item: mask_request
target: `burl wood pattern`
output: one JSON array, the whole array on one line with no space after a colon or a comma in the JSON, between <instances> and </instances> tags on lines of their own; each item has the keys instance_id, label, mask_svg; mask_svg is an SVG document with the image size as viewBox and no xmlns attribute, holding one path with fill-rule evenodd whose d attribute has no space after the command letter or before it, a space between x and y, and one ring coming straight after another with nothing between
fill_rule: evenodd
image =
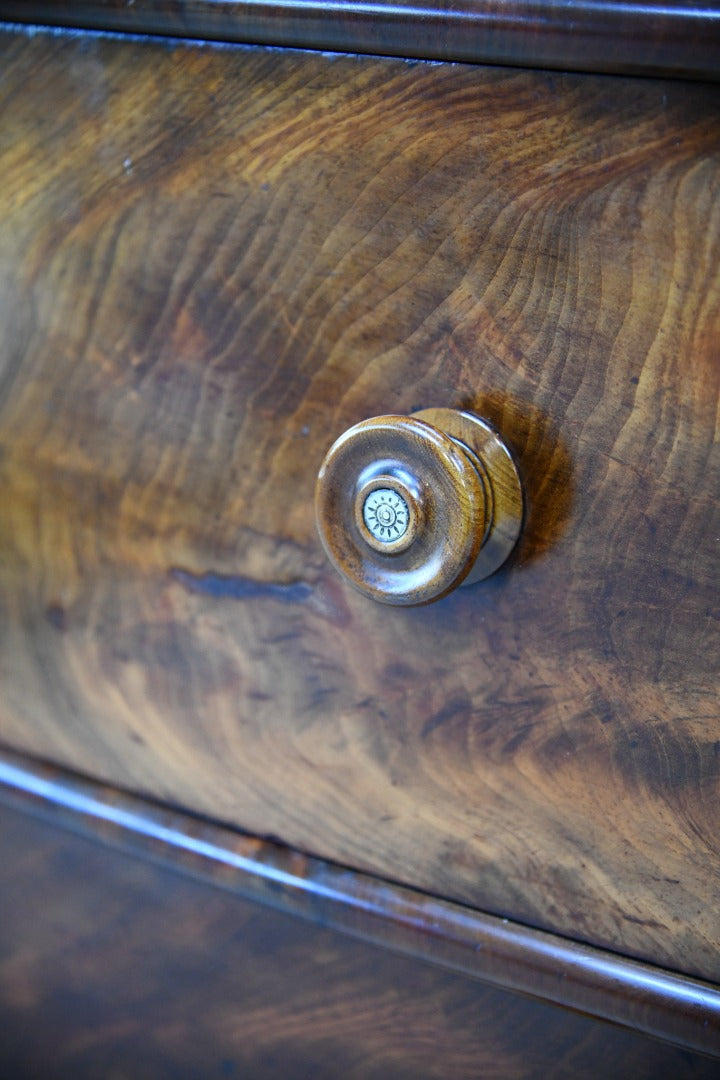
<instances>
[{"instance_id":1,"label":"burl wood pattern","mask_svg":"<svg viewBox=\"0 0 720 1080\"><path fill-rule=\"evenodd\" d=\"M720 925L717 901L720 747L717 692L720 258L720 93L714 87L147 43L10 35L3 39L1 78L0 406L1 737L5 742L321 855L527 922L709 978L720 978ZM527 525L514 562L495 577L426 608L390 610L354 594L329 567L314 529L312 488L324 452L338 434L364 417L442 405L468 408L496 423L518 455L530 502Z\"/></svg>"},{"instance_id":2,"label":"burl wood pattern","mask_svg":"<svg viewBox=\"0 0 720 1080\"><path fill-rule=\"evenodd\" d=\"M499 1080L604 1077L619 1070L642 1080L665 1076L702 1080L717 1076L717 1062L576 1014L475 983L251 903L0 807L0 860L4 871L0 896L0 1009L3 1020L0 1067L3 1076L77 1080L96 1077L173 1078L251 1077L255 1080L337 1080L338 1076L366 1080L495 1078Z\"/></svg>"}]
</instances>

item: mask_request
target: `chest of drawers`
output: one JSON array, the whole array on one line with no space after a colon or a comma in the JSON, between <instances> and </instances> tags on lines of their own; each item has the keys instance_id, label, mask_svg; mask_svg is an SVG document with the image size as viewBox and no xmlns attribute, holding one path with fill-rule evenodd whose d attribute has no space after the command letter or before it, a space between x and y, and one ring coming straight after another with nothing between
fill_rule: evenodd
<instances>
[{"instance_id":1,"label":"chest of drawers","mask_svg":"<svg viewBox=\"0 0 720 1080\"><path fill-rule=\"evenodd\" d=\"M720 978L718 891L718 416L720 300L720 89L709 83L515 69L43 32L12 29L3 34L0 87L2 170L0 429L2 624L0 735L16 767L18 753L331 863L362 875L677 973L695 987ZM498 575L425 608L388 609L352 592L327 564L315 532L312 493L321 459L335 436L363 417L438 406L467 407L495 423L515 452L527 493L527 520L517 552Z\"/></svg>"}]
</instances>

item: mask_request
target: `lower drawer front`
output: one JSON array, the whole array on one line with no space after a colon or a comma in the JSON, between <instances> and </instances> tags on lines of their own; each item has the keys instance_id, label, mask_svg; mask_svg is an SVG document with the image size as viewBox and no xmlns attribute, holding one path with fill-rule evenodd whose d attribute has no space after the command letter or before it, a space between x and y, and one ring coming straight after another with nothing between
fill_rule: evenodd
<instances>
[{"instance_id":1,"label":"lower drawer front","mask_svg":"<svg viewBox=\"0 0 720 1080\"><path fill-rule=\"evenodd\" d=\"M636 1077L710 1078L717 1075L717 1062L570 1012L498 990L373 947L241 899L0 806L0 1008L3 1018L0 1067L3 1076L43 1075L54 1080L109 1076L144 1078L252 1076L258 1078L432 1078L605 1077L619 1066Z\"/></svg>"},{"instance_id":2,"label":"lower drawer front","mask_svg":"<svg viewBox=\"0 0 720 1080\"><path fill-rule=\"evenodd\" d=\"M163 43L7 33L2 38L0 236L0 583L2 590L0 737L6 744L332 859L518 919L706 977L719 978L717 624L720 144L718 87ZM463 405L495 422L517 455L529 500L526 526L514 561L496 576L428 607L402 610L375 605L341 583L325 561L312 518L315 475L328 445L349 425L370 415Z\"/></svg>"}]
</instances>

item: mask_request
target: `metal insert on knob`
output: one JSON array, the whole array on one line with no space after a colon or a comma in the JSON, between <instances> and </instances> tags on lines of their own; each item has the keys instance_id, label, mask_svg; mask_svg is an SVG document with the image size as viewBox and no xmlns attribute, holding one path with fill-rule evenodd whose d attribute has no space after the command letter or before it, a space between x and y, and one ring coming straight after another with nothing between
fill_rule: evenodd
<instances>
[{"instance_id":1,"label":"metal insert on knob","mask_svg":"<svg viewBox=\"0 0 720 1080\"><path fill-rule=\"evenodd\" d=\"M393 487L384 487L373 491L364 499L362 512L364 524L374 539L385 545L400 539L406 534L409 520L409 509L401 494Z\"/></svg>"},{"instance_id":2,"label":"metal insert on knob","mask_svg":"<svg viewBox=\"0 0 720 1080\"><path fill-rule=\"evenodd\" d=\"M410 487L398 476L381 474L359 485L356 494L354 513L360 536L372 548L384 554L396 554L407 549L415 541L420 517L420 509L417 498Z\"/></svg>"},{"instance_id":3,"label":"metal insert on knob","mask_svg":"<svg viewBox=\"0 0 720 1080\"><path fill-rule=\"evenodd\" d=\"M425 604L444 595L458 585L476 581L497 569L510 553L519 535L523 510L522 490L514 460L495 429L472 413L450 409L430 409L408 416L382 416L361 422L344 433L330 448L318 476L316 506L319 533L330 560L349 582L366 595L391 605Z\"/></svg>"}]
</instances>

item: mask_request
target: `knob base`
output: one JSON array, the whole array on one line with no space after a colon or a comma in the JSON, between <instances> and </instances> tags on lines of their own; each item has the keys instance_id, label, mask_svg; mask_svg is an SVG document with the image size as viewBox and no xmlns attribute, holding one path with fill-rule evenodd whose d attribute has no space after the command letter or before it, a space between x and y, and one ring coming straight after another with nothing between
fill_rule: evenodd
<instances>
[{"instance_id":1,"label":"knob base","mask_svg":"<svg viewBox=\"0 0 720 1080\"><path fill-rule=\"evenodd\" d=\"M483 543L470 571L461 583L461 587L473 584L489 576L501 567L514 549L522 529L524 510L523 490L517 467L509 450L493 427L485 420L468 411L448 408L430 408L411 414L416 418L432 425L447 434L465 451L480 475L486 496L486 531Z\"/></svg>"}]
</instances>

